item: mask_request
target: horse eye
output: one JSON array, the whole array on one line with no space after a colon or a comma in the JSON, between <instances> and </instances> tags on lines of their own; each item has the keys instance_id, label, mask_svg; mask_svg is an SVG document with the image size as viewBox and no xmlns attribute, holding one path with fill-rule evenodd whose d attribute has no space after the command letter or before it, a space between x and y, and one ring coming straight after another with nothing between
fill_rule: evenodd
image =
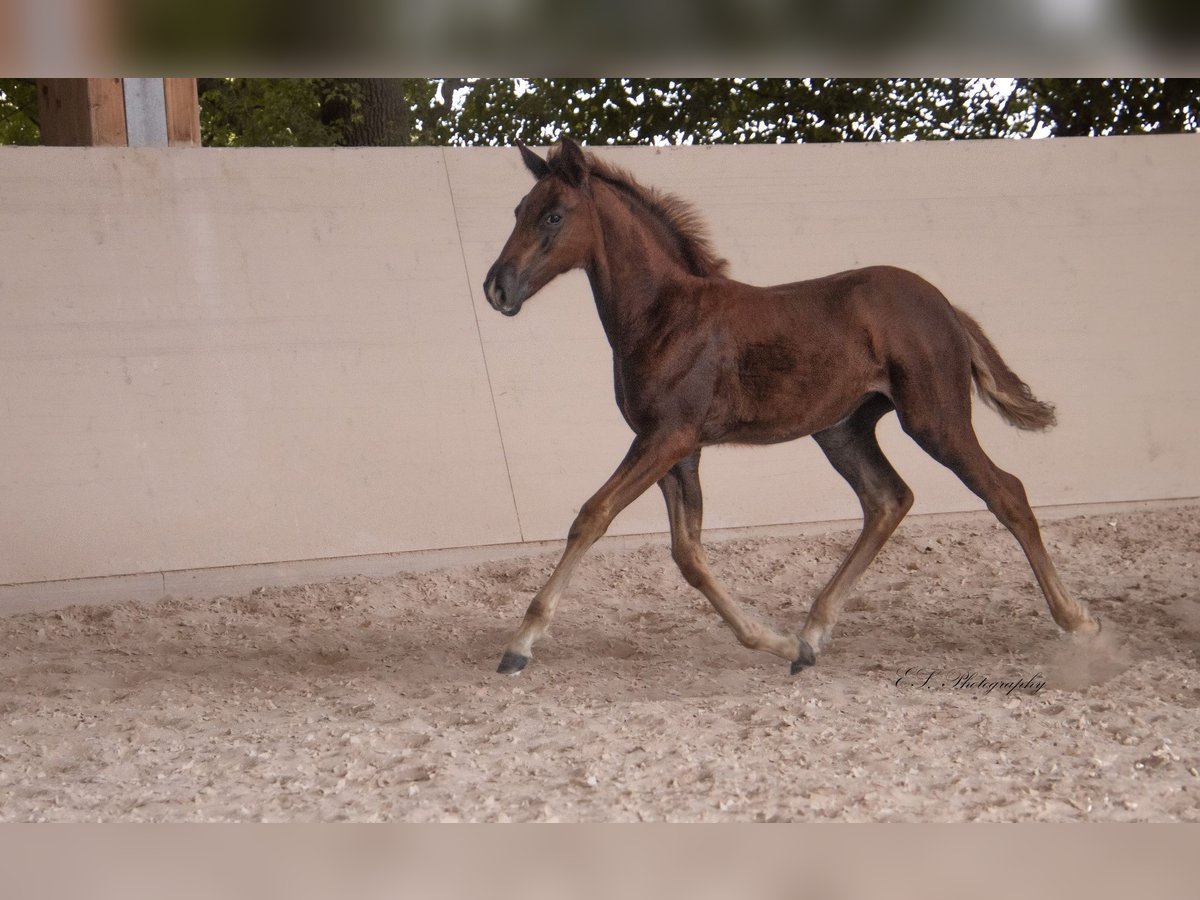
<instances>
[{"instance_id":1,"label":"horse eye","mask_svg":"<svg viewBox=\"0 0 1200 900\"><path fill-rule=\"evenodd\" d=\"M558 213L551 213L546 216L545 222L550 225L558 225L562 220L562 215Z\"/></svg>"}]
</instances>

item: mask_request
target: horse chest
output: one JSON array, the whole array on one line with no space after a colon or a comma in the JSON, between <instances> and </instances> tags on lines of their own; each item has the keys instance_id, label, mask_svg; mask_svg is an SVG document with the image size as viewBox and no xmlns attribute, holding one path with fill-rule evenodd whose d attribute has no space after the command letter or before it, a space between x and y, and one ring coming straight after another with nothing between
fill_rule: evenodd
<instances>
[{"instance_id":1,"label":"horse chest","mask_svg":"<svg viewBox=\"0 0 1200 900\"><path fill-rule=\"evenodd\" d=\"M696 357L673 359L667 356L626 358L614 356L614 384L617 404L630 427L637 433L646 433L668 423L700 425L711 403L715 380L707 371L712 368Z\"/></svg>"}]
</instances>

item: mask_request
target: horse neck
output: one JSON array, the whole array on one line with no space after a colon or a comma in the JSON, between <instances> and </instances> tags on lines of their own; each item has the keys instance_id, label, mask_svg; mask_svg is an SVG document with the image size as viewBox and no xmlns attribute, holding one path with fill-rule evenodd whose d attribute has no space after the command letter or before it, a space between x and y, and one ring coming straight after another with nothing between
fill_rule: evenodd
<instances>
[{"instance_id":1,"label":"horse neck","mask_svg":"<svg viewBox=\"0 0 1200 900\"><path fill-rule=\"evenodd\" d=\"M592 289L600 318L611 346L618 353L641 339L663 319L662 306L680 295L686 283L695 279L661 244L644 212L636 211L608 185L596 181L593 191L595 199L597 228L596 249L586 270Z\"/></svg>"}]
</instances>

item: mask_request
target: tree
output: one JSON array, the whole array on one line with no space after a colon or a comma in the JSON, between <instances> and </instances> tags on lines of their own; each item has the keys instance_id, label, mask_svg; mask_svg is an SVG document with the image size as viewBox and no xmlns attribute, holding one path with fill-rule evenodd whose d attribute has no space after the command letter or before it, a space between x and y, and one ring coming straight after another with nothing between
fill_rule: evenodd
<instances>
[{"instance_id":1,"label":"tree","mask_svg":"<svg viewBox=\"0 0 1200 900\"><path fill-rule=\"evenodd\" d=\"M38 124L38 105L35 79L0 79L0 145L35 145L39 143L40 131Z\"/></svg>"},{"instance_id":2,"label":"tree","mask_svg":"<svg viewBox=\"0 0 1200 900\"><path fill-rule=\"evenodd\" d=\"M1035 123L1044 124L1053 136L1086 136L1147 133L1176 133L1196 130L1200 107L1200 79L1058 79L1036 78L1019 81L1020 89L1027 92Z\"/></svg>"},{"instance_id":3,"label":"tree","mask_svg":"<svg viewBox=\"0 0 1200 900\"><path fill-rule=\"evenodd\" d=\"M336 81L304 78L292 79L270 78L207 78L198 80L201 120L202 142L205 146L327 146L337 143L342 133L336 121L326 121L323 111L327 103L353 101Z\"/></svg>"},{"instance_id":4,"label":"tree","mask_svg":"<svg viewBox=\"0 0 1200 900\"><path fill-rule=\"evenodd\" d=\"M452 140L464 144L510 143L516 139L542 143L564 132L591 143L745 143L855 141L1012 136L1015 118L1007 98L990 91L982 80L950 79L790 79L721 78L715 79L542 79L523 81L492 79L471 81Z\"/></svg>"},{"instance_id":5,"label":"tree","mask_svg":"<svg viewBox=\"0 0 1200 900\"><path fill-rule=\"evenodd\" d=\"M251 79L227 78L199 80L203 142L207 146L397 146L447 143L451 132L446 118L451 108L438 92L441 81L428 79ZM451 81L449 91L462 80Z\"/></svg>"},{"instance_id":6,"label":"tree","mask_svg":"<svg viewBox=\"0 0 1200 900\"><path fill-rule=\"evenodd\" d=\"M835 78L591 79L570 78L342 79L218 79L200 79L203 143L208 146L282 146L477 145L550 142L563 132L593 144L812 142L951 139L1155 133L1196 131L1200 114L1200 79L1006 79L920 78L841 79ZM0 142L36 142L36 97L31 80L0 81Z\"/></svg>"},{"instance_id":7,"label":"tree","mask_svg":"<svg viewBox=\"0 0 1200 900\"><path fill-rule=\"evenodd\" d=\"M448 123L441 121L451 108L439 95L437 81L429 79L362 78L346 80L341 102L324 102L323 119L338 128L341 136L338 143L345 146L405 146L413 144L443 144L449 134Z\"/></svg>"},{"instance_id":8,"label":"tree","mask_svg":"<svg viewBox=\"0 0 1200 900\"><path fill-rule=\"evenodd\" d=\"M451 142L477 144L548 141L562 131L592 143L648 143L652 142L739 143L1024 137L1042 133L1066 136L1196 131L1200 114L1200 79L823 79L721 78L717 79L483 79L470 82Z\"/></svg>"}]
</instances>

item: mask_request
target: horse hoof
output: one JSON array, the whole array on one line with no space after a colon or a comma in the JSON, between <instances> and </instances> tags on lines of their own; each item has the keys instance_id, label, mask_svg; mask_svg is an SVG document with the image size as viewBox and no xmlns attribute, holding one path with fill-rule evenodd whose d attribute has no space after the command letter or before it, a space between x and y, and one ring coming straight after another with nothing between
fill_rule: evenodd
<instances>
[{"instance_id":1,"label":"horse hoof","mask_svg":"<svg viewBox=\"0 0 1200 900\"><path fill-rule=\"evenodd\" d=\"M795 675L805 668L815 665L816 661L816 655L811 646L802 638L798 640L800 645L798 657L791 663L790 670L790 675Z\"/></svg>"},{"instance_id":2,"label":"horse hoof","mask_svg":"<svg viewBox=\"0 0 1200 900\"><path fill-rule=\"evenodd\" d=\"M523 670L528 663L530 658L526 656L509 652L505 652L497 669L497 673L511 675L516 674Z\"/></svg>"},{"instance_id":3,"label":"horse hoof","mask_svg":"<svg viewBox=\"0 0 1200 900\"><path fill-rule=\"evenodd\" d=\"M1071 631L1067 632L1068 636L1075 641L1086 642L1098 640L1103 633L1103 625L1102 620L1098 617L1092 617L1087 622Z\"/></svg>"}]
</instances>

